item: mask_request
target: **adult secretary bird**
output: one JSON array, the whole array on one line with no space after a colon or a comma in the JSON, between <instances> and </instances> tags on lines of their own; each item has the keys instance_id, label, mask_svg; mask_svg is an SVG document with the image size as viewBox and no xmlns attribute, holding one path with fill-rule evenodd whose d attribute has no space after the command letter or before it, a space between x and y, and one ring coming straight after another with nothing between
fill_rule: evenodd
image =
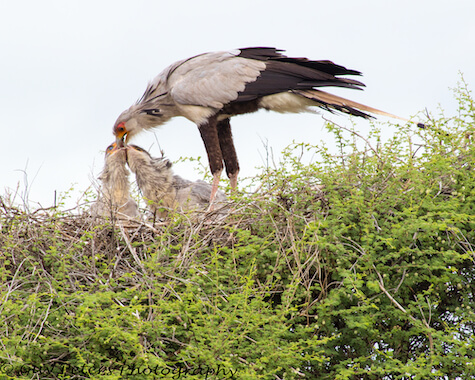
<instances>
[{"instance_id":1,"label":"adult secretary bird","mask_svg":"<svg viewBox=\"0 0 475 380\"><path fill-rule=\"evenodd\" d=\"M150 82L139 101L121 114L114 125L113 131L118 145L126 144L134 135L143 130L156 127L177 116L183 116L197 124L206 149L213 180L210 202L214 200L223 168L223 162L232 187L236 188L239 165L231 133L230 118L236 115L253 112L263 109L284 113L289 112L295 113L309 111L313 105L332 112L337 111L369 119L371 113L407 120L390 114L317 89L321 87L343 87L353 89L361 89L365 85L357 80L341 77L347 75L362 75L359 71L347 69L330 61L313 61L306 58L293 58L283 55L282 50L266 47L253 47L234 50L201 54L172 64Z\"/></svg>"}]
</instances>

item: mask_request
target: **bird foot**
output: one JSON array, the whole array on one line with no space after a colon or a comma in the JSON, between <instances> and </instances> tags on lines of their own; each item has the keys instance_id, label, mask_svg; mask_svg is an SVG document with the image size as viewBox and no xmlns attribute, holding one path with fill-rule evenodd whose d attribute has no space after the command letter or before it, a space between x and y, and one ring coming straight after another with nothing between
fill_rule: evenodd
<instances>
[{"instance_id":1,"label":"bird foot","mask_svg":"<svg viewBox=\"0 0 475 380\"><path fill-rule=\"evenodd\" d=\"M211 191L210 200L210 207L212 207L215 200L219 185L220 179L221 174L222 170L220 170L213 173L213 179Z\"/></svg>"}]
</instances>

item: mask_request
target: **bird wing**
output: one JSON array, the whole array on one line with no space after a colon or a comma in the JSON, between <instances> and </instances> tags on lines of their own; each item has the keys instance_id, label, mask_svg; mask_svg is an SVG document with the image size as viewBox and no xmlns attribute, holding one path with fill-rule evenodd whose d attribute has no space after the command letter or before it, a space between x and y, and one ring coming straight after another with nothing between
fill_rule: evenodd
<instances>
[{"instance_id":1,"label":"bird wing","mask_svg":"<svg viewBox=\"0 0 475 380\"><path fill-rule=\"evenodd\" d=\"M340 77L348 75L361 76L360 72L337 65L330 61L312 61L305 58L292 58L281 54L281 50L273 48L245 48L227 52L205 53L177 63L166 69L168 83L173 99L180 104L211 107L219 109L228 103L235 100L240 102L253 100L265 96L295 90L309 90L319 87L325 87L329 86L361 89L365 85L357 80Z\"/></svg>"},{"instance_id":2,"label":"bird wing","mask_svg":"<svg viewBox=\"0 0 475 380\"><path fill-rule=\"evenodd\" d=\"M169 71L168 81L167 86L170 90L170 94L177 103L184 105L193 105L209 107L220 109L226 104L238 98L238 94L244 90L247 83L255 81L266 67L266 64L262 61L240 57L239 58L240 50L234 50L236 51L208 53L197 56L184 61L180 64Z\"/></svg>"},{"instance_id":3,"label":"bird wing","mask_svg":"<svg viewBox=\"0 0 475 380\"><path fill-rule=\"evenodd\" d=\"M339 77L349 75L360 75L360 72L337 65L330 61L312 61L305 58L291 58L280 53L283 51L274 48L256 47L226 51L206 53L176 62L165 69L150 82L144 94L138 103L148 103L165 96L171 96L174 101L180 105L187 105L209 107L220 109L225 105L233 101L249 101L264 96L292 90L309 90L313 88L330 86L354 88L359 89L364 86L360 81Z\"/></svg>"},{"instance_id":4,"label":"bird wing","mask_svg":"<svg viewBox=\"0 0 475 380\"><path fill-rule=\"evenodd\" d=\"M149 84L142 98L139 102L147 114L161 114L167 106L177 106L182 115L199 124L203 122L216 111L222 110L232 114L236 109L224 107L231 103L250 102L260 98L260 107L281 112L301 112L314 104L329 111L338 111L367 118L371 117L366 112L404 119L370 107L316 89L324 87L341 87L353 89L362 89L365 84L345 76L358 76L362 74L358 71L349 69L326 60L314 61L304 58L292 58L281 54L282 50L265 47L254 47L234 50L201 54L175 63L164 70ZM306 98L313 102L302 101Z\"/></svg>"},{"instance_id":5,"label":"bird wing","mask_svg":"<svg viewBox=\"0 0 475 380\"><path fill-rule=\"evenodd\" d=\"M197 180L191 184L192 188L190 193L203 204L209 203L210 195L211 197L212 186L208 183L202 180ZM217 202L223 202L227 200L226 195L222 191L218 190L215 200Z\"/></svg>"}]
</instances>

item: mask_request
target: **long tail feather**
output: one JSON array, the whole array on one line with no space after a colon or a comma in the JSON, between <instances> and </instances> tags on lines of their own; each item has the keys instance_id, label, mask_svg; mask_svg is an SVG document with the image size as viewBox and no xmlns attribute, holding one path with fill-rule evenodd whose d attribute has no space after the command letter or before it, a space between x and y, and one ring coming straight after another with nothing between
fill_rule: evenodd
<instances>
[{"instance_id":1,"label":"long tail feather","mask_svg":"<svg viewBox=\"0 0 475 380\"><path fill-rule=\"evenodd\" d=\"M371 114L375 114L402 120L407 122L411 122L409 119L394 115L381 110L358 103L320 90L296 90L295 93L317 102L319 106L329 110L336 110L345 113L367 118L373 118Z\"/></svg>"}]
</instances>

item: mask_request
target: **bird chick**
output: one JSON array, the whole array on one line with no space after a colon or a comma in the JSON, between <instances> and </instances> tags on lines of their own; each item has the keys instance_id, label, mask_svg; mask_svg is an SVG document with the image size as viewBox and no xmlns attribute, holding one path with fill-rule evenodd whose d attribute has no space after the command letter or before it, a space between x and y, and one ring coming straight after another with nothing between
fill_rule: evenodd
<instances>
[{"instance_id":1,"label":"bird chick","mask_svg":"<svg viewBox=\"0 0 475 380\"><path fill-rule=\"evenodd\" d=\"M177 175L173 175L173 185L176 191L176 200L183 210L190 210L202 208L206 208L210 203L210 199L212 191L212 186L203 180L191 181L184 179ZM218 190L214 199L213 203L218 204L223 202L227 199L225 195L222 191Z\"/></svg>"},{"instance_id":2,"label":"bird chick","mask_svg":"<svg viewBox=\"0 0 475 380\"><path fill-rule=\"evenodd\" d=\"M103 216L109 216L113 213L117 213L120 219L125 216L133 218L139 216L138 207L135 201L130 196L129 172L126 166L126 149L118 147L116 143L112 143L106 150L104 168L99 178L102 184L101 191L101 195L98 201L95 212Z\"/></svg>"},{"instance_id":3,"label":"bird chick","mask_svg":"<svg viewBox=\"0 0 475 380\"><path fill-rule=\"evenodd\" d=\"M172 209L176 207L175 198L175 192L173 191L172 180L173 175L171 169L171 162L165 159L160 159L154 158L147 152L143 149L134 145L126 146L127 154L127 162L131 170L136 176L136 182L146 202L148 207L153 214L161 218L167 216L167 209Z\"/></svg>"},{"instance_id":4,"label":"bird chick","mask_svg":"<svg viewBox=\"0 0 475 380\"><path fill-rule=\"evenodd\" d=\"M203 181L198 181L194 182L184 179L177 175L173 175L172 164L169 160L162 158L154 158L146 151L138 146L129 144L126 148L127 150L127 162L131 170L136 176L137 184L141 191L146 201L151 212L160 217L165 217L168 209L178 208L184 211L209 207L212 186ZM219 190L216 199L218 201L224 201L227 197Z\"/></svg>"}]
</instances>

